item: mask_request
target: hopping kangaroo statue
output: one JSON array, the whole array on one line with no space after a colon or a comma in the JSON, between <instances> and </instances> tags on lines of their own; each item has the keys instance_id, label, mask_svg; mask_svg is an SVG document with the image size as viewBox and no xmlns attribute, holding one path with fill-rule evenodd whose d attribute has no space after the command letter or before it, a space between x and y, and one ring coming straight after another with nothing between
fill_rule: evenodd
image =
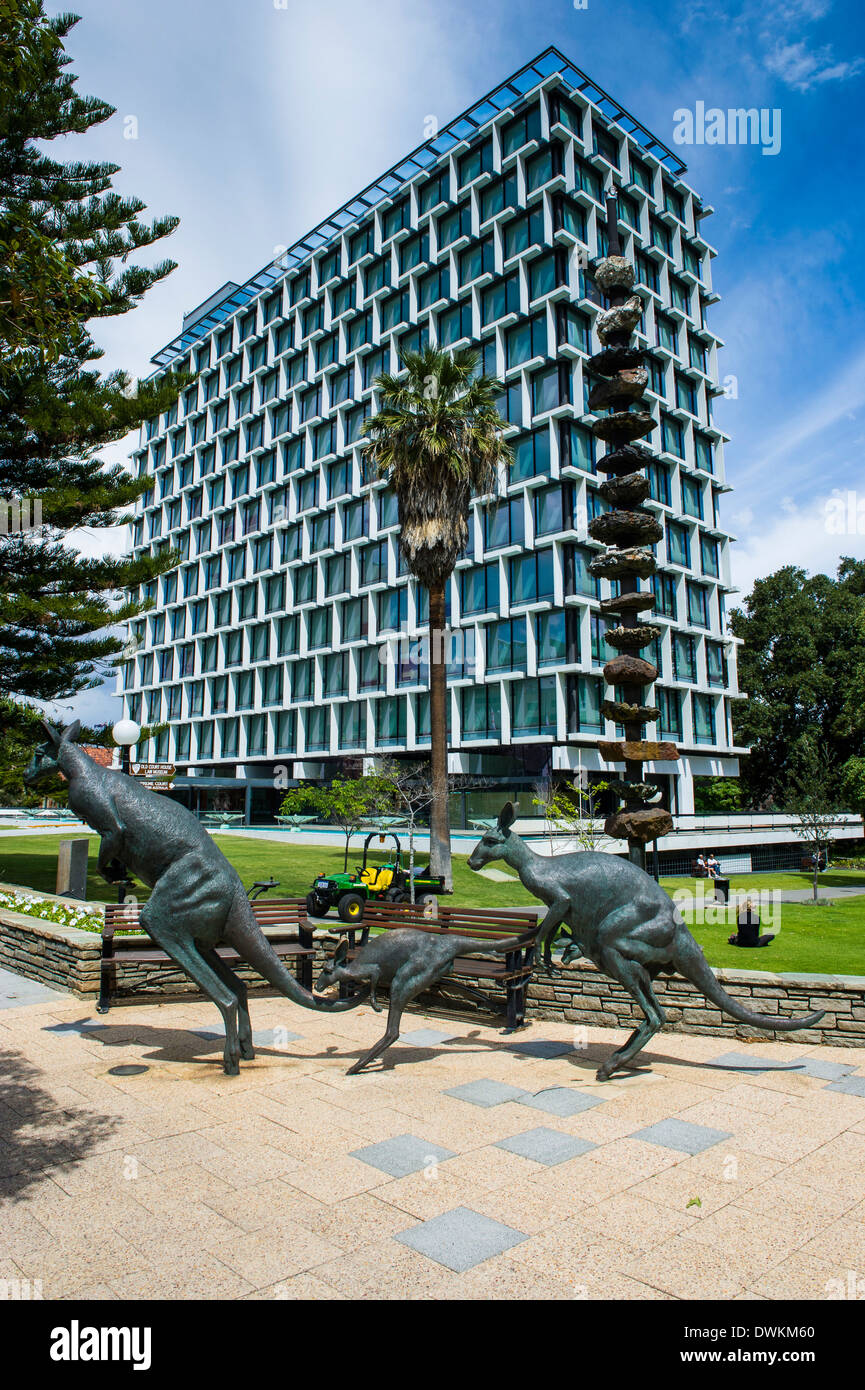
<instances>
[{"instance_id":1,"label":"hopping kangaroo statue","mask_svg":"<svg viewBox=\"0 0 865 1390\"><path fill-rule=\"evenodd\" d=\"M455 934L426 932L409 928L391 930L369 940L357 953L352 961L347 961L348 941L343 937L330 961L326 963L316 983L316 989L320 991L337 984L369 984L370 1002L377 1013L382 1011L376 1000L376 988L380 983L390 985L387 1027L384 1036L348 1070L347 1076L360 1072L398 1040L402 1013L412 999L441 981L449 972L458 956L485 953L503 953L517 949L520 943L518 937L492 942Z\"/></svg>"},{"instance_id":2,"label":"hopping kangaroo statue","mask_svg":"<svg viewBox=\"0 0 865 1390\"><path fill-rule=\"evenodd\" d=\"M346 1010L364 1001L369 991L345 1000L321 1001L300 986L278 958L256 922L238 874L191 812L172 800L152 792L128 775L99 765L74 744L81 724L77 721L62 733L43 722L49 741L37 748L24 776L29 785L58 770L67 778L69 807L101 837L97 869L110 884L124 878L128 867L152 892L140 911L141 926L219 1008L225 1024L224 1071L229 1075L239 1074L239 1060L254 1058L246 986L217 953L216 946L229 945L272 986L300 1006L316 1010Z\"/></svg>"},{"instance_id":3,"label":"hopping kangaroo statue","mask_svg":"<svg viewBox=\"0 0 865 1390\"><path fill-rule=\"evenodd\" d=\"M557 927L565 926L573 939L562 954L565 965L582 954L627 990L643 1011L646 1021L598 1068L597 1079L602 1081L634 1057L661 1028L666 1018L651 986L657 974L677 972L697 987L712 1003L741 1022L762 1030L787 1031L812 1027L823 1015L823 1010L801 1018L776 1018L752 1013L724 991L672 900L649 875L626 859L599 852L580 852L547 857L538 856L511 829L516 809L509 801L500 814L497 826L484 835L467 861L474 871L499 858L516 871L525 888L548 906L538 930L538 948L543 947L545 967L552 970L551 945Z\"/></svg>"}]
</instances>

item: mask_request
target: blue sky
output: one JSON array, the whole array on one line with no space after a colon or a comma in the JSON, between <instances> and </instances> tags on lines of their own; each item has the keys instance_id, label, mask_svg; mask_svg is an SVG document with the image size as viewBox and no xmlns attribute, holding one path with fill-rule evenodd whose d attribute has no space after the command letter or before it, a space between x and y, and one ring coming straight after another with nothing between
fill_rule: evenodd
<instances>
[{"instance_id":1,"label":"blue sky","mask_svg":"<svg viewBox=\"0 0 865 1390\"><path fill-rule=\"evenodd\" d=\"M685 177L716 210L703 229L719 254L712 271L721 299L709 320L725 342L720 375L736 378L737 397L716 401L715 419L729 434L727 523L737 536L733 580L747 593L754 578L790 561L832 573L840 553L865 557L865 341L860 230L865 212L861 128L865 99L865 12L858 0L656 0L652 5L612 0L473 0L167 0L77 0L82 21L67 41L81 90L112 102L118 114L67 150L121 163L115 186L145 199L152 213L178 213L181 228L158 249L180 265L131 315L97 326L106 364L145 375L151 355L179 331L181 317L227 279L243 280L424 139L424 122L433 114L442 125L552 43L671 146L677 109L751 107L781 110L781 151L766 157L757 145L676 146L689 168ZM863 501L861 533L826 529L826 503L852 489ZM113 718L117 703L96 691L74 702L84 718ZM95 548L104 538L82 536L82 548Z\"/></svg>"}]
</instances>

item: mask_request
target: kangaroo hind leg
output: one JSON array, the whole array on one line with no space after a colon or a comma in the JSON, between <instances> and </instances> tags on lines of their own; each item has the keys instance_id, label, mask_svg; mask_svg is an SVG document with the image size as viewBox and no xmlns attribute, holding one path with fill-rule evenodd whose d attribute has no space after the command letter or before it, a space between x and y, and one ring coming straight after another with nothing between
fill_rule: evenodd
<instances>
[{"instance_id":1,"label":"kangaroo hind leg","mask_svg":"<svg viewBox=\"0 0 865 1390\"><path fill-rule=\"evenodd\" d=\"M157 889L142 909L140 916L141 923L156 942L218 1008L223 1018L225 1029L224 1070L227 1075L239 1075L240 1053L237 1028L238 1006L237 996L196 949L192 935L179 924L177 909L172 902L159 902Z\"/></svg>"},{"instance_id":2,"label":"kangaroo hind leg","mask_svg":"<svg viewBox=\"0 0 865 1390\"><path fill-rule=\"evenodd\" d=\"M654 994L650 975L644 966L623 956L617 951L608 949L603 952L602 967L605 972L624 986L642 1009L645 1019L632 1033L623 1046L612 1053L600 1067L596 1075L599 1081L607 1080L617 1070L633 1058L660 1029L665 1021L665 1015Z\"/></svg>"},{"instance_id":3,"label":"kangaroo hind leg","mask_svg":"<svg viewBox=\"0 0 865 1390\"><path fill-rule=\"evenodd\" d=\"M386 1031L381 1039L348 1070L347 1075L356 1074L365 1068L398 1040L402 1014L408 1003L437 977L438 971L426 971L420 976L407 963L397 971L390 986L389 1003Z\"/></svg>"},{"instance_id":4,"label":"kangaroo hind leg","mask_svg":"<svg viewBox=\"0 0 865 1390\"><path fill-rule=\"evenodd\" d=\"M215 949L198 945L198 950L204 961L211 966L214 972L235 996L237 1003L238 1034L239 1052L241 1060L253 1060L255 1056L248 1005L248 990L246 984L227 964Z\"/></svg>"}]
</instances>

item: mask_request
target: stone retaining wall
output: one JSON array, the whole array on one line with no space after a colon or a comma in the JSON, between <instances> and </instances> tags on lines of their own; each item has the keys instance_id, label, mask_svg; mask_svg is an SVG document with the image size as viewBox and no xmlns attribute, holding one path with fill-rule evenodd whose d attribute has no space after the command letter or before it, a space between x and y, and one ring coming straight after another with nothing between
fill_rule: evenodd
<instances>
[{"instance_id":1,"label":"stone retaining wall","mask_svg":"<svg viewBox=\"0 0 865 1390\"><path fill-rule=\"evenodd\" d=\"M841 1046L865 1046L865 978L801 974L776 975L763 972L726 969L716 973L726 993L742 1002L752 1012L784 1018L825 1010L825 1016L816 1027L773 1036ZM633 1027L644 1018L641 1011L622 986L599 973L591 963L579 960L555 977L537 971L528 990L529 1015L579 1025ZM653 988L667 1019L666 1026L674 1031L756 1038L770 1035L734 1020L714 1006L690 982L676 976L657 979Z\"/></svg>"},{"instance_id":2,"label":"stone retaining wall","mask_svg":"<svg viewBox=\"0 0 865 1390\"><path fill-rule=\"evenodd\" d=\"M101 938L95 934L45 921L32 916L2 909L0 913L0 967L38 981L50 987L67 989L77 996L84 998L98 995L101 948Z\"/></svg>"},{"instance_id":3,"label":"stone retaining wall","mask_svg":"<svg viewBox=\"0 0 865 1390\"><path fill-rule=\"evenodd\" d=\"M814 1028L774 1036L841 1046L865 1047L865 977L813 975L778 975L753 971L722 970L716 973L725 990L755 1012L782 1017L800 1016L823 1008L826 1017ZM0 909L0 966L49 985L68 989L81 1000L95 1001L99 990L101 944L96 935ZM601 974L590 963L579 960L554 977L537 970L528 989L528 1017L572 1024L632 1028L643 1019L642 1012L622 987ZM770 1036L732 1020L704 998L694 986L677 976L656 981L655 990L671 1030L740 1038ZM118 965L117 998L125 1001L198 993L184 973L170 963L139 962ZM322 933L316 936L313 980L334 940ZM253 969L245 965L237 971L253 989L269 989ZM501 991L487 982L472 982L494 998L501 998Z\"/></svg>"}]
</instances>

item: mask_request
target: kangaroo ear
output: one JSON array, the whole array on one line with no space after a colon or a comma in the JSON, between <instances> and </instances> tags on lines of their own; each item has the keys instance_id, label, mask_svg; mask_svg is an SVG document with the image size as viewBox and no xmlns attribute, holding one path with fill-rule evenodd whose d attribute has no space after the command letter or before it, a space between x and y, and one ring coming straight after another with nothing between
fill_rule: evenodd
<instances>
[{"instance_id":1,"label":"kangaroo ear","mask_svg":"<svg viewBox=\"0 0 865 1390\"><path fill-rule=\"evenodd\" d=\"M49 741L58 747L61 740L61 736L55 728L44 720L38 721L48 737Z\"/></svg>"},{"instance_id":2,"label":"kangaroo ear","mask_svg":"<svg viewBox=\"0 0 865 1390\"><path fill-rule=\"evenodd\" d=\"M515 808L512 802L508 801L502 809L498 819L498 823L500 830L507 831L514 821L516 813Z\"/></svg>"},{"instance_id":3,"label":"kangaroo ear","mask_svg":"<svg viewBox=\"0 0 865 1390\"><path fill-rule=\"evenodd\" d=\"M81 727L80 720L76 720L62 732L62 741L75 742L78 736Z\"/></svg>"},{"instance_id":4,"label":"kangaroo ear","mask_svg":"<svg viewBox=\"0 0 865 1390\"><path fill-rule=\"evenodd\" d=\"M349 946L347 938L343 937L340 941L333 956L332 965L337 965L342 963L347 957Z\"/></svg>"}]
</instances>

